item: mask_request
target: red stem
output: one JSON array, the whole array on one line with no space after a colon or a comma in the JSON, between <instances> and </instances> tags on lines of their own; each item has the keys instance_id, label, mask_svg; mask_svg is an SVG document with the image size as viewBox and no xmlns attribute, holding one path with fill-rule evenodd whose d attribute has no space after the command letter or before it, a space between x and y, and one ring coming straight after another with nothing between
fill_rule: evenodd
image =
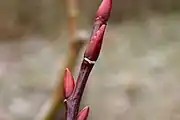
<instances>
[{"instance_id":1,"label":"red stem","mask_svg":"<svg viewBox=\"0 0 180 120\"><path fill-rule=\"evenodd\" d=\"M104 33L106 28L106 24L109 18L112 6L112 0L103 0L96 14L96 18L94 24L92 33L90 39L89 43L84 54L84 57L81 65L80 70L75 87L74 89L74 85L72 83L73 78L70 73L65 75L65 80L64 78L66 84L64 84L66 109L66 120L86 120L87 116L88 116L89 108L88 109L85 113L78 114L79 110L80 103L86 84L91 71L100 53L101 48L103 40ZM68 77L67 75L68 75L70 76ZM73 91L73 92L70 91L74 90Z\"/></svg>"},{"instance_id":2,"label":"red stem","mask_svg":"<svg viewBox=\"0 0 180 120\"><path fill-rule=\"evenodd\" d=\"M83 63L82 61L80 72L78 77L76 86L72 95L68 98L67 97L66 106L67 110L66 115L67 116L66 120L76 120L77 118L78 113L79 111L79 107L83 92L84 92L84 88L85 88L88 77L94 65L95 64L89 64L87 61L83 60Z\"/></svg>"}]
</instances>

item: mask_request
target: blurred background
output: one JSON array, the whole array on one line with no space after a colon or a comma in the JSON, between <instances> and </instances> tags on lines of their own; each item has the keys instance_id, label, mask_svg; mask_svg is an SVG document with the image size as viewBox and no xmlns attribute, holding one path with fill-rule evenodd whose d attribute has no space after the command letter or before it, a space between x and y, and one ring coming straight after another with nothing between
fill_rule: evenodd
<instances>
[{"instance_id":1,"label":"blurred background","mask_svg":"<svg viewBox=\"0 0 180 120\"><path fill-rule=\"evenodd\" d=\"M89 120L180 120L180 61L180 33L180 0L113 0L113 7L111 17L107 29L101 54L90 76L83 98L82 105L89 105L91 108ZM68 17L68 2L64 0L0 0L0 120L34 120L42 109L42 107L50 97L57 83L59 75L59 70L63 71L67 60L67 54L74 54L68 52L71 47L67 46L77 46L71 44L76 35L83 44L80 54L74 64L74 76L77 77L78 72L84 49L84 41L86 42L90 34L95 13L101 1L99 0L82 0L76 1L77 7L76 7L78 15L75 17ZM73 61L72 57L68 58Z\"/></svg>"}]
</instances>

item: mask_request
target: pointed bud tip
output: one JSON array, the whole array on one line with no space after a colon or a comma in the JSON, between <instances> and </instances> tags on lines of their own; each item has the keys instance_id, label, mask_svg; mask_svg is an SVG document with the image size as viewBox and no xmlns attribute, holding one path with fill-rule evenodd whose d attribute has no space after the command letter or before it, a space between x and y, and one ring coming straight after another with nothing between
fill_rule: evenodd
<instances>
[{"instance_id":1,"label":"pointed bud tip","mask_svg":"<svg viewBox=\"0 0 180 120\"><path fill-rule=\"evenodd\" d=\"M112 7L112 0L103 0L100 5L98 9L96 14L96 18L101 17L107 22L108 18L109 19Z\"/></svg>"},{"instance_id":2,"label":"pointed bud tip","mask_svg":"<svg viewBox=\"0 0 180 120\"><path fill-rule=\"evenodd\" d=\"M72 93L74 89L74 79L69 69L67 68L65 69L64 82L64 94L65 98L68 98Z\"/></svg>"},{"instance_id":3,"label":"pointed bud tip","mask_svg":"<svg viewBox=\"0 0 180 120\"><path fill-rule=\"evenodd\" d=\"M88 116L89 110L89 106L86 106L85 108L80 111L78 115L78 119L76 120L86 120Z\"/></svg>"},{"instance_id":4,"label":"pointed bud tip","mask_svg":"<svg viewBox=\"0 0 180 120\"><path fill-rule=\"evenodd\" d=\"M86 113L88 113L90 108L91 107L88 106L84 107L84 109L82 109L82 111L86 111Z\"/></svg>"},{"instance_id":5,"label":"pointed bud tip","mask_svg":"<svg viewBox=\"0 0 180 120\"><path fill-rule=\"evenodd\" d=\"M70 71L69 68L64 69L67 71Z\"/></svg>"}]
</instances>

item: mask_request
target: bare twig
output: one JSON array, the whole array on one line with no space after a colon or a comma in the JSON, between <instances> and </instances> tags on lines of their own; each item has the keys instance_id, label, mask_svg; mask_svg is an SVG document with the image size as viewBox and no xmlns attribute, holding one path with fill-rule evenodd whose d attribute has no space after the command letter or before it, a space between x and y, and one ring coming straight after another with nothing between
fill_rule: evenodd
<instances>
[{"instance_id":1,"label":"bare twig","mask_svg":"<svg viewBox=\"0 0 180 120\"><path fill-rule=\"evenodd\" d=\"M66 120L86 120L88 115L89 108L87 107L80 112L79 111L80 102L82 97L83 92L87 82L89 75L95 63L98 58L102 44L104 34L106 27L107 22L109 18L112 6L112 0L103 0L97 12L96 17L94 24L93 30L91 35L89 43L84 54L84 56L83 60L81 64L80 70L75 87L74 85L74 81L73 77L70 72L67 68L65 73L64 80L64 93L65 99L64 101L66 105Z\"/></svg>"}]
</instances>

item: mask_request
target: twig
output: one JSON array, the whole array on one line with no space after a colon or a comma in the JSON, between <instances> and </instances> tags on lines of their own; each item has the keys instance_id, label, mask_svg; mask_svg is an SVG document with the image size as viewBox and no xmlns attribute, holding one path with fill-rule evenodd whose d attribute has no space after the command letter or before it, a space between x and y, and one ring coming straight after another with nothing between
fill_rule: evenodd
<instances>
[{"instance_id":1,"label":"twig","mask_svg":"<svg viewBox=\"0 0 180 120\"><path fill-rule=\"evenodd\" d=\"M67 63L65 64L65 68L68 67L72 72L75 66L76 61L79 55L80 51L83 47L87 40L87 35L83 36L83 39L80 35L79 37L78 34L76 27L76 21L79 14L78 3L78 1L76 0L67 0L67 9L68 25L69 35L68 46L69 44L68 49ZM62 114L58 111L62 108L64 96L63 98L63 82L64 70L62 71L60 71L60 77L54 92L53 91L53 96L51 97L52 101L52 105L50 109L45 118L45 120L51 120L56 118L57 114ZM80 30L79 32L81 34L82 34Z\"/></svg>"},{"instance_id":2,"label":"twig","mask_svg":"<svg viewBox=\"0 0 180 120\"><path fill-rule=\"evenodd\" d=\"M63 107L63 98L64 100L63 91L63 82L64 70L68 65L69 67L72 71L75 66L75 64L80 52L84 45L87 41L87 38L79 38L79 40L77 40L72 43L74 47L71 48L71 50L69 50L67 58L65 65L63 69L59 71L59 77L58 75L59 80L57 81L57 85L52 93L52 95L45 103L42 107L39 113L37 114L36 119L37 120L55 120L55 119L57 116L57 114L62 114L62 115L64 114L59 112L61 111L58 110L62 110L63 113L62 107Z\"/></svg>"},{"instance_id":3,"label":"twig","mask_svg":"<svg viewBox=\"0 0 180 120\"><path fill-rule=\"evenodd\" d=\"M60 114L59 111L62 107L63 103L64 96L63 98L63 77L64 71L65 70L59 72L60 76L58 81L57 84L57 85L54 90L52 97L50 98L52 103L51 104L50 108L48 109L51 109L47 111L49 111L46 115L45 120L50 120L55 119L53 118L57 116L57 114ZM72 45L72 47L69 51L67 58L67 62L66 62L64 70L67 67L68 67L73 71L76 62L80 52L82 48L86 42L85 40L76 40L78 41L74 41L74 43L70 43L75 45Z\"/></svg>"},{"instance_id":4,"label":"twig","mask_svg":"<svg viewBox=\"0 0 180 120\"><path fill-rule=\"evenodd\" d=\"M96 18L94 24L92 33L90 39L89 43L85 51L83 60L81 64L80 70L75 87L74 84L74 80L69 69L67 68L65 72L64 81L64 95L65 99L64 101L66 105L66 120L86 120L88 115L89 107L85 107L81 112L79 112L79 108L81 99L90 73L100 53L101 45L102 47L103 38L106 27L107 22L109 18L112 6L112 0L103 0L96 14Z\"/></svg>"},{"instance_id":5,"label":"twig","mask_svg":"<svg viewBox=\"0 0 180 120\"><path fill-rule=\"evenodd\" d=\"M77 28L76 24L79 13L78 4L79 3L78 0L67 0L67 4L66 2L67 7L67 11L68 25L69 29L68 27L69 33L69 44L71 47L71 42L74 41L76 36L75 36L77 31L76 30L76 26Z\"/></svg>"}]
</instances>

